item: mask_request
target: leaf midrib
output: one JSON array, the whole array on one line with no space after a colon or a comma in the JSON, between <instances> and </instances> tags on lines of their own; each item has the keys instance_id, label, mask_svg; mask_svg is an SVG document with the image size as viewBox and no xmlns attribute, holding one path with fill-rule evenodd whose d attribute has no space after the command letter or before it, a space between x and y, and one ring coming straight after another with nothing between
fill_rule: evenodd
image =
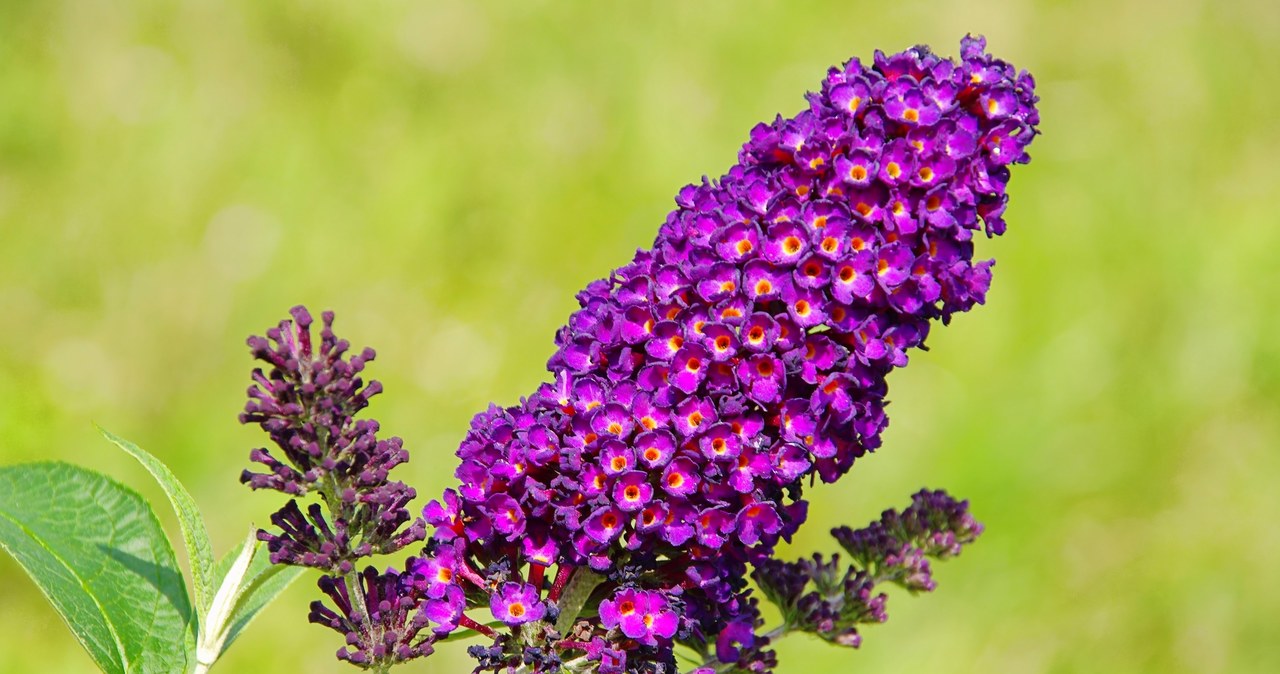
<instances>
[{"instance_id":1,"label":"leaf midrib","mask_svg":"<svg viewBox=\"0 0 1280 674\"><path fill-rule=\"evenodd\" d=\"M173 472L160 459L133 443L98 427L101 434L109 441L140 463L161 486L177 517L193 578L197 616L206 614L214 591L213 568L214 561L207 528L197 505L189 492Z\"/></svg>"},{"instance_id":2,"label":"leaf midrib","mask_svg":"<svg viewBox=\"0 0 1280 674\"><path fill-rule=\"evenodd\" d=\"M105 610L98 598L75 568L50 547L44 540L19 521L10 513L0 508L0 516L15 526L66 569L90 599L100 615L111 637L119 658L118 664L123 671L131 671L130 663L122 641L110 616ZM61 607L39 582L35 584L50 602L78 640L87 651L92 652L90 646L70 622L70 618L62 611ZM31 574L31 569L24 564L21 557L15 554L4 541L0 539L0 545Z\"/></svg>"}]
</instances>

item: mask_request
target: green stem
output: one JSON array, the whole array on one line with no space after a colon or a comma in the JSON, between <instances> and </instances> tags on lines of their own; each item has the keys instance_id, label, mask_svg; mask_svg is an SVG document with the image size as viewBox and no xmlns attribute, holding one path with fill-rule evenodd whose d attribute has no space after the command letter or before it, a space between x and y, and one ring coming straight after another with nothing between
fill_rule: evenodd
<instances>
[{"instance_id":1,"label":"green stem","mask_svg":"<svg viewBox=\"0 0 1280 674\"><path fill-rule=\"evenodd\" d=\"M588 671L595 664L585 656L580 657L564 662L561 666L561 672L576 674ZM530 674L530 671L526 665L522 665L513 671L512 674Z\"/></svg>"},{"instance_id":2,"label":"green stem","mask_svg":"<svg viewBox=\"0 0 1280 674\"><path fill-rule=\"evenodd\" d=\"M784 623L767 632L763 637L772 641L786 635L791 630L791 625L784 622Z\"/></svg>"},{"instance_id":3,"label":"green stem","mask_svg":"<svg viewBox=\"0 0 1280 674\"><path fill-rule=\"evenodd\" d=\"M714 653L704 655L705 659L699 667L710 667L716 672L726 672L734 668L734 663L721 663L716 657ZM792 625L785 622L761 636L763 638L772 641L776 640L786 635L791 631Z\"/></svg>"},{"instance_id":4,"label":"green stem","mask_svg":"<svg viewBox=\"0 0 1280 674\"><path fill-rule=\"evenodd\" d=\"M343 576L347 588L353 611L362 617L365 634L372 634L373 622L365 598L358 568L352 570ZM336 525L336 521L341 512L341 497L342 489L333 473L327 472L319 490L322 501L329 512L331 524ZM331 439L326 428L321 425L317 427L317 440L323 446L330 449ZM298 422L310 417L310 401L304 398L300 402L303 410ZM311 381L310 372L305 368L301 370L301 383L305 385ZM376 665L372 671L383 674L389 671L390 665Z\"/></svg>"},{"instance_id":5,"label":"green stem","mask_svg":"<svg viewBox=\"0 0 1280 674\"><path fill-rule=\"evenodd\" d=\"M373 629L373 622L366 602L359 569L353 565L353 569L344 575L343 579L346 584L353 611L362 617L363 626L366 634L371 634ZM322 498L332 520L336 523L341 507L340 486L332 473L327 473L325 477L325 483L319 490ZM383 674L389 670L389 665L378 665L373 671Z\"/></svg>"}]
</instances>

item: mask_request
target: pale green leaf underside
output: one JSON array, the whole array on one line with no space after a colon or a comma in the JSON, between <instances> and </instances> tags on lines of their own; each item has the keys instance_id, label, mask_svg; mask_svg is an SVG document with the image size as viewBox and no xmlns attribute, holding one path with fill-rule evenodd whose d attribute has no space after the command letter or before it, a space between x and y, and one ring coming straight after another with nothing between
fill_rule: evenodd
<instances>
[{"instance_id":1,"label":"pale green leaf underside","mask_svg":"<svg viewBox=\"0 0 1280 674\"><path fill-rule=\"evenodd\" d=\"M207 612L215 590L214 581L214 558L208 533L200 512L191 495L163 462L131 442L98 427L104 437L132 456L147 469L163 489L177 515L190 565L198 614L202 616Z\"/></svg>"},{"instance_id":2,"label":"pale green leaf underside","mask_svg":"<svg viewBox=\"0 0 1280 674\"><path fill-rule=\"evenodd\" d=\"M101 474L64 463L37 463L0 467L0 544L29 574L103 672L126 674L169 674L186 671L190 657L192 610L174 553L152 509L139 494Z\"/></svg>"}]
</instances>

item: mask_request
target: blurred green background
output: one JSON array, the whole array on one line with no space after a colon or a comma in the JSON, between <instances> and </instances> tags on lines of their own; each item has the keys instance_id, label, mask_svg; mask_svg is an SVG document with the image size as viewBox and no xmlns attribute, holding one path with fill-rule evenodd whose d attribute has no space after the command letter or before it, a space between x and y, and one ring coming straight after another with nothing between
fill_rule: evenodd
<instances>
[{"instance_id":1,"label":"blurred green background","mask_svg":"<svg viewBox=\"0 0 1280 674\"><path fill-rule=\"evenodd\" d=\"M1011 184L1010 233L979 250L999 260L990 303L932 336L932 350L892 377L892 423L883 449L839 484L814 490L814 515L794 551L834 550L824 531L837 523L865 523L924 484L971 498L989 532L964 558L940 566L936 595L891 598L887 625L868 628L859 653L797 638L780 647L781 672L1280 672L1280 488L1280 262L1280 161L1280 5L1270 1L790 2L127 2L3 0L0 13L0 463L60 458L100 469L157 498L143 470L96 435L92 421L134 440L166 460L204 506L220 552L280 504L273 494L253 494L236 482L249 450L265 438L235 423L252 366L242 339L273 324L296 302L338 311L340 335L379 349L372 373L387 385L371 412L414 453L399 477L432 496L451 483L452 453L470 417L493 399L507 405L540 383L554 332L574 306L572 294L649 243L681 184L727 169L754 122L797 111L830 64L922 42L952 56L964 32L986 33L992 52L1037 75L1044 131ZM90 661L11 559L0 555L0 672L91 672ZM305 621L312 586L299 583L231 650L220 671L356 671L332 659L341 638ZM462 648L453 646L405 671L452 673L470 670Z\"/></svg>"}]
</instances>

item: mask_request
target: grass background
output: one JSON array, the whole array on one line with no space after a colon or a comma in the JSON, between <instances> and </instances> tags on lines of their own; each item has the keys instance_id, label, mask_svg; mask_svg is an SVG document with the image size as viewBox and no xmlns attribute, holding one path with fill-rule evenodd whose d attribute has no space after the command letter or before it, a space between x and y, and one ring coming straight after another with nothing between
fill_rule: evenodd
<instances>
[{"instance_id":1,"label":"grass background","mask_svg":"<svg viewBox=\"0 0 1280 674\"><path fill-rule=\"evenodd\" d=\"M203 505L219 552L279 505L274 495L250 493L236 482L248 452L264 438L235 422L251 367L243 337L272 325L296 302L338 311L340 334L380 352L371 372L387 386L371 412L414 453L399 477L431 496L451 483L452 454L472 413L534 390L575 292L649 243L681 184L727 169L754 122L798 110L829 64L923 42L953 56L964 32L986 33L994 53L1037 75L1044 123L1030 165L1014 172L1008 236L983 243L980 253L999 259L990 303L932 336L932 350L892 377L892 422L884 448L837 485L821 488L796 552L833 548L824 531L837 523L864 523L926 484L969 497L989 532L963 559L940 566L936 595L891 598L889 624L868 629L856 654L797 637L781 646L781 672L1278 672L1280 414L1280 223L1275 196L1280 182L1280 5L1262 0L828 2L367 2L4 0L0 11L0 462L62 458L102 470L156 497L148 475L94 433L94 420L165 459ZM89 672L93 666L20 570L0 557L0 672ZM304 621L313 588L299 583L230 652L221 671L340 672L338 636ZM453 674L470 668L459 646L404 670Z\"/></svg>"}]
</instances>

